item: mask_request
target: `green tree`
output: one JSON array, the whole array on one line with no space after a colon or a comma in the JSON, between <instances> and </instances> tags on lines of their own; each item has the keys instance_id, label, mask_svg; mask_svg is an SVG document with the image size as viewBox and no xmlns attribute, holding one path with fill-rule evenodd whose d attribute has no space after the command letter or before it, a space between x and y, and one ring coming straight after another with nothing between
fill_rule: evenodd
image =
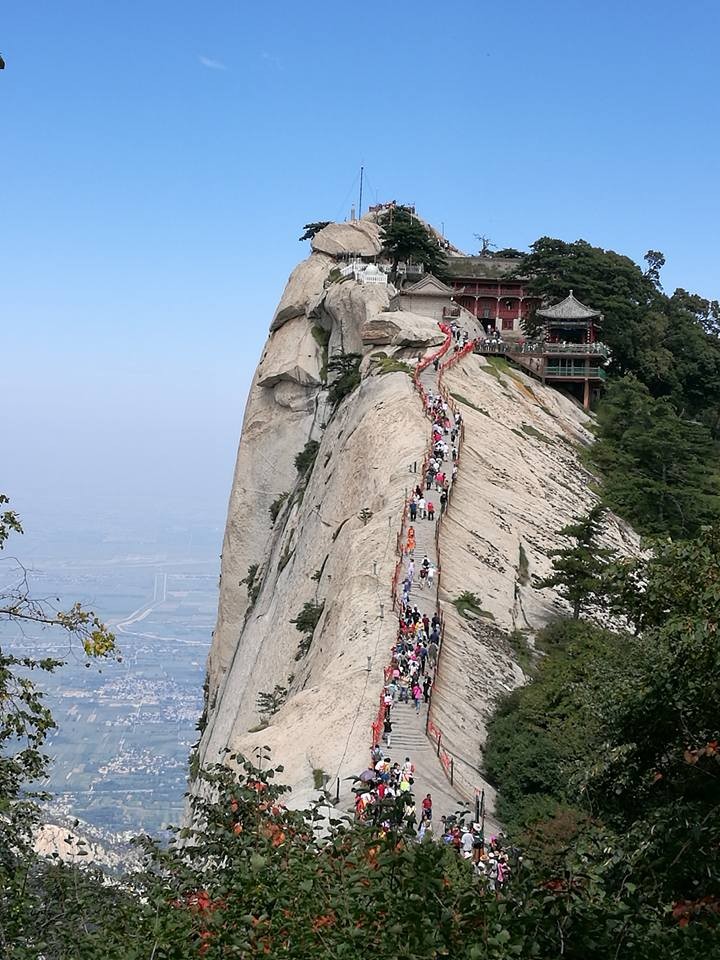
<instances>
[{"instance_id":1,"label":"green tree","mask_svg":"<svg viewBox=\"0 0 720 960\"><path fill-rule=\"evenodd\" d=\"M262 577L259 575L260 565L256 563L249 565L248 569L247 576L238 583L246 586L249 604L251 607L255 603L259 594L262 583Z\"/></svg>"},{"instance_id":2,"label":"green tree","mask_svg":"<svg viewBox=\"0 0 720 960\"><path fill-rule=\"evenodd\" d=\"M276 521L282 507L290 495L289 491L285 491L277 496L273 501L268 509L271 518L271 522L274 526L275 521Z\"/></svg>"},{"instance_id":3,"label":"green tree","mask_svg":"<svg viewBox=\"0 0 720 960\"><path fill-rule=\"evenodd\" d=\"M671 297L671 301L683 310L692 315L708 334L715 336L720 336L720 301L706 299L696 294L692 294L682 288L677 288Z\"/></svg>"},{"instance_id":4,"label":"green tree","mask_svg":"<svg viewBox=\"0 0 720 960\"><path fill-rule=\"evenodd\" d=\"M318 441L314 440L308 440L303 449L295 456L294 461L295 466L298 473L302 477L309 476L316 460L320 445Z\"/></svg>"},{"instance_id":5,"label":"green tree","mask_svg":"<svg viewBox=\"0 0 720 960\"><path fill-rule=\"evenodd\" d=\"M570 546L553 550L548 553L553 559L553 572L547 577L535 581L536 588L555 587L561 596L571 604L573 611L573 619L577 620L583 608L597 603L605 598L605 586L603 575L609 561L614 555L613 551L599 546L599 538L602 532L602 517L605 508L601 505L596 505L575 523L567 525L558 531L558 535L574 541Z\"/></svg>"},{"instance_id":6,"label":"green tree","mask_svg":"<svg viewBox=\"0 0 720 960\"><path fill-rule=\"evenodd\" d=\"M437 237L427 229L414 213L404 206L396 206L384 214L381 220L383 231L383 251L392 261L392 279L396 280L398 264L402 261L412 262L422 264L426 270L439 277L446 276L446 259Z\"/></svg>"},{"instance_id":7,"label":"green tree","mask_svg":"<svg viewBox=\"0 0 720 960\"><path fill-rule=\"evenodd\" d=\"M258 711L264 721L269 721L270 717L276 713L286 701L288 692L288 688L278 684L274 687L273 691L267 692L258 692L256 699L256 703Z\"/></svg>"},{"instance_id":8,"label":"green tree","mask_svg":"<svg viewBox=\"0 0 720 960\"><path fill-rule=\"evenodd\" d=\"M644 257L647 267L644 275L653 283L656 288L661 289L660 275L662 268L665 264L666 260L663 254L660 251L648 250Z\"/></svg>"},{"instance_id":9,"label":"green tree","mask_svg":"<svg viewBox=\"0 0 720 960\"><path fill-rule=\"evenodd\" d=\"M30 960L43 954L49 957L64 955L49 948L56 936L55 921L72 922L76 895L89 896L89 882L67 870L44 863L34 852L33 839L41 818L40 802L48 798L48 794L37 786L47 777L50 759L45 752L46 740L56 724L32 675L54 672L64 664L57 658L19 657L0 645L0 956ZM0 622L60 631L68 637L72 648L80 647L87 658L108 658L116 656L115 638L94 612L74 603L68 610L57 609L51 601L32 597L26 570L18 561L9 558L4 573L5 586L0 596ZM24 532L19 517L10 509L0 514L0 551L12 534ZM29 945L28 934L34 927L34 946ZM0 494L0 504L8 504L8 497Z\"/></svg>"},{"instance_id":10,"label":"green tree","mask_svg":"<svg viewBox=\"0 0 720 960\"><path fill-rule=\"evenodd\" d=\"M361 379L359 368L362 358L359 353L335 353L329 360L327 366L329 372L333 376L329 387L328 396L333 408L337 407L343 399L351 393L360 385Z\"/></svg>"},{"instance_id":11,"label":"green tree","mask_svg":"<svg viewBox=\"0 0 720 960\"><path fill-rule=\"evenodd\" d=\"M299 241L311 240L318 232L328 226L332 221L319 221L305 224L303 229L304 231L302 235L299 239Z\"/></svg>"},{"instance_id":12,"label":"green tree","mask_svg":"<svg viewBox=\"0 0 720 960\"><path fill-rule=\"evenodd\" d=\"M521 845L525 845L525 831L537 821L563 815L572 809L583 810L571 782L574 774L600 746L600 732L595 714L589 703L588 690L595 685L603 686L604 682L596 667L599 662L624 662L625 638L583 620L560 620L541 630L536 639L536 646L546 654L539 661L532 682L514 691L501 702L491 721L483 754L485 772L491 781L500 787L497 810L498 816Z\"/></svg>"},{"instance_id":13,"label":"green tree","mask_svg":"<svg viewBox=\"0 0 720 960\"><path fill-rule=\"evenodd\" d=\"M32 672L52 672L63 664L61 660L50 658L18 657L0 646L0 850L8 851L27 847L30 841L30 831L37 821L37 809L33 800L45 794L26 793L26 784L40 782L46 775L49 760L42 750L48 734L55 724L35 684L29 677ZM62 631L81 646L86 657L112 657L115 653L115 638L95 613L75 603L67 611L56 608L50 600L32 597L26 569L16 559L9 559L10 567L4 570L6 586L0 595L0 622ZM0 551L4 548L12 533L23 533L20 519L14 511L8 509L0 517ZM6 495L0 495L0 505L10 503Z\"/></svg>"},{"instance_id":14,"label":"green tree","mask_svg":"<svg viewBox=\"0 0 720 960\"><path fill-rule=\"evenodd\" d=\"M716 622L720 605L720 526L706 527L696 540L657 545L654 557L629 565L628 613L638 627L638 636L630 643L628 660L619 671L612 663L605 669L606 685L594 690L591 703L602 729L604 748L586 770L582 790L588 801L619 830L632 830L639 845L636 875L687 916L720 909L720 874L717 855L720 843L720 719L720 636Z\"/></svg>"},{"instance_id":15,"label":"green tree","mask_svg":"<svg viewBox=\"0 0 720 960\"><path fill-rule=\"evenodd\" d=\"M632 373L646 385L654 397L667 397L680 416L705 422L716 437L720 437L720 340L715 334L720 310L709 301L678 290L672 297L665 296L659 286L659 273L664 257L657 251L648 251L646 272L626 256L594 246L581 239L572 243L542 236L519 263L517 274L526 278L527 290L549 302L565 298L570 288L580 300L603 313L601 338L611 349L610 372L614 377ZM530 316L524 327L529 336L536 336L543 326L540 318Z\"/></svg>"},{"instance_id":16,"label":"green tree","mask_svg":"<svg viewBox=\"0 0 720 960\"><path fill-rule=\"evenodd\" d=\"M614 927L619 937L609 955L687 957L718 934L720 919L720 871L717 854L720 844L720 715L720 635L716 626L720 600L720 526L706 527L695 540L656 544L653 555L614 563L615 610L635 625L637 636L612 636L580 622L573 629L593 633L595 638L569 632L570 623L556 625L539 638L548 654L531 683L507 700L490 725L486 762L500 789L500 807L521 830L518 839L552 877L545 888L571 893L570 875L584 878L574 890L594 888L595 896L585 901L583 893L560 922L574 941L593 915L600 931ZM617 927L613 904L627 913Z\"/></svg>"},{"instance_id":17,"label":"green tree","mask_svg":"<svg viewBox=\"0 0 720 960\"><path fill-rule=\"evenodd\" d=\"M599 409L596 429L597 441L589 452L590 459L603 473L603 498L610 507L635 525L639 531L651 535L692 536L705 524L720 516L720 490L718 486L718 448L708 429L702 424L680 418L669 399L654 399L647 388L635 378L627 377L612 382Z\"/></svg>"},{"instance_id":18,"label":"green tree","mask_svg":"<svg viewBox=\"0 0 720 960\"><path fill-rule=\"evenodd\" d=\"M297 617L290 621L303 636L298 646L298 650L295 659L298 660L305 656L309 650L318 623L324 609L325 600L319 602L313 601L306 602Z\"/></svg>"}]
</instances>

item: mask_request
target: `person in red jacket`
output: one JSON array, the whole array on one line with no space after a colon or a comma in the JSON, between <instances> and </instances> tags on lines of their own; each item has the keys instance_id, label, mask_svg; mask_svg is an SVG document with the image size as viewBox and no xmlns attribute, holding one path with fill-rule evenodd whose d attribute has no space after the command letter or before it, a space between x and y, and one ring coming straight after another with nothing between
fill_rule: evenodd
<instances>
[{"instance_id":1,"label":"person in red jacket","mask_svg":"<svg viewBox=\"0 0 720 960\"><path fill-rule=\"evenodd\" d=\"M431 795L429 792L422 801L422 816L423 820L430 821L432 820L432 800Z\"/></svg>"}]
</instances>

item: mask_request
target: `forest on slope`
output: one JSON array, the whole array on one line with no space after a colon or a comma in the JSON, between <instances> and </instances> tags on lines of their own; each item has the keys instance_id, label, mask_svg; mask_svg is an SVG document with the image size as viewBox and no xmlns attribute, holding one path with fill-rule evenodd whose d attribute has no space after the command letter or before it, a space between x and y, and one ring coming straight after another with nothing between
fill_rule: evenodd
<instances>
[{"instance_id":1,"label":"forest on slope","mask_svg":"<svg viewBox=\"0 0 720 960\"><path fill-rule=\"evenodd\" d=\"M536 241L521 259L518 274L528 278L528 291L551 301L563 298L571 288L579 299L603 313L600 337L611 350L608 388L597 409L597 442L589 452L590 461L603 473L603 501L644 535L682 537L695 535L703 524L716 521L720 515L720 305L679 288L671 296L662 291L661 272L665 257L657 251L647 252L645 271L629 258L579 240L573 243L545 237ZM530 317L525 329L530 337L540 330L539 318Z\"/></svg>"},{"instance_id":2,"label":"forest on slope","mask_svg":"<svg viewBox=\"0 0 720 960\"><path fill-rule=\"evenodd\" d=\"M649 251L645 271L626 257L588 245L541 238L523 258L521 270L532 292L553 300L570 289L604 313L602 340L612 349L608 386L596 410L596 443L586 452L589 465L599 473L601 501L645 535L646 560L621 562L599 546L603 507L559 531L553 575L542 584L559 586L575 610L575 618L551 623L536 637L537 656L529 683L510 694L496 711L485 747L485 772L498 789L498 814L533 864L569 880L573 868L579 888L599 879L590 869L593 849L602 852L601 888L619 903L627 889L666 929L656 946L658 956L692 955L693 947L672 942L671 928L706 930L709 945L717 932L720 898L718 809L720 804L719 642L720 586L720 317L719 304L681 290L666 296L660 283L661 253ZM630 908L616 936L616 956L643 956ZM622 631L599 626L609 620L626 624ZM540 329L531 317L526 330L531 337Z\"/></svg>"}]
</instances>

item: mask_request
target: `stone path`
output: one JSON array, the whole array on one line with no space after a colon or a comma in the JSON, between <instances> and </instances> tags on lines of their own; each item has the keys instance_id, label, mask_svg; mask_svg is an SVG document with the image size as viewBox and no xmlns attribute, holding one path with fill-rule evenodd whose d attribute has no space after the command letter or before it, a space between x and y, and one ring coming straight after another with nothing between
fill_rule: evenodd
<instances>
[{"instance_id":1,"label":"stone path","mask_svg":"<svg viewBox=\"0 0 720 960\"><path fill-rule=\"evenodd\" d=\"M433 800L433 819L438 832L440 816L454 813L461 809L473 810L474 802L465 798L450 784L432 742L426 736L427 705L423 703L418 716L413 703L403 704L397 702L392 712L393 729L389 753L393 761L402 762L408 755L415 766L415 780L413 788L419 816L422 798L431 793ZM412 475L413 483L419 483L426 497L430 497L436 508L434 521L418 519L414 524L416 537L415 560L415 576L410 594L410 605L417 605L420 612L432 618L437 608L437 576L431 589L420 586L419 570L425 554L437 570L438 562L434 531L440 515L440 492L434 489L430 492L425 491L424 475ZM421 373L420 380L425 390L434 394L438 393L438 375L431 364ZM442 466L447 474L451 474L453 463L450 453ZM454 426L454 417L449 410L450 423ZM404 561L401 582L404 578L406 566ZM448 433L447 442L451 446Z\"/></svg>"},{"instance_id":2,"label":"stone path","mask_svg":"<svg viewBox=\"0 0 720 960\"><path fill-rule=\"evenodd\" d=\"M420 805L427 792L431 794L433 801L433 816L435 831L439 831L439 820L441 815L448 815L464 809L473 812L472 805L451 786L431 742L425 734L427 706L422 703L419 716L415 714L415 706L411 702L407 704L396 704L392 713L393 730L390 749L386 751L394 761L403 762L408 755L415 766L413 790L416 802L418 821L420 817Z\"/></svg>"},{"instance_id":3,"label":"stone path","mask_svg":"<svg viewBox=\"0 0 720 960\"><path fill-rule=\"evenodd\" d=\"M381 742L386 755L394 762L403 763L407 756L415 766L413 791L416 801L417 816L420 820L422 799L430 792L433 800L433 823L437 835L440 831L440 817L466 810L474 819L475 797L472 791L451 785L439 757L436 744L426 733L428 706L422 702L418 713L412 700L407 703L396 702L391 711L392 731L390 744ZM408 517L404 525L402 546L404 551L407 540L407 530L411 524L415 530L415 573L409 603L431 619L438 610L438 589L439 579L436 574L432 587L422 587L419 572L425 555L437 572L439 567L435 536L437 524L440 518L440 490L426 491L422 465L418 463L418 472L410 475L408 487L408 497L416 485L420 486L426 499L431 499L435 507L435 519L431 521L418 517L412 525ZM430 364L420 375L420 382L426 393L439 394L439 372ZM455 424L454 412L450 408L448 414L450 429L445 439L450 449L441 469L447 476L451 476L453 465L450 431ZM498 832L499 826L492 816L486 816L485 827L486 837ZM402 584L407 572L407 556L403 554L398 585L398 597L402 592ZM472 340L482 332L479 322L469 323L464 319ZM442 360L447 361L454 355L453 342Z\"/></svg>"}]
</instances>

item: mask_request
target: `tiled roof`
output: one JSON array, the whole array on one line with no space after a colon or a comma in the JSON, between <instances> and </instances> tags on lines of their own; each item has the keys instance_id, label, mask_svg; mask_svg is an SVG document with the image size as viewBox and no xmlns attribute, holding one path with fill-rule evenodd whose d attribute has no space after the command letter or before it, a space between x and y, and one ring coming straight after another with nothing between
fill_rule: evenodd
<instances>
[{"instance_id":1,"label":"tiled roof","mask_svg":"<svg viewBox=\"0 0 720 960\"><path fill-rule=\"evenodd\" d=\"M455 291L437 278L433 274L427 273L418 281L401 289L400 293L405 294L452 295Z\"/></svg>"},{"instance_id":2,"label":"tiled roof","mask_svg":"<svg viewBox=\"0 0 720 960\"><path fill-rule=\"evenodd\" d=\"M582 320L594 318L600 316L600 311L594 310L586 306L575 298L572 289L567 297L556 305L535 311L537 316L547 319L560 321L573 320Z\"/></svg>"},{"instance_id":3,"label":"tiled roof","mask_svg":"<svg viewBox=\"0 0 720 960\"><path fill-rule=\"evenodd\" d=\"M498 280L514 273L521 261L514 258L500 258L484 255L462 257L451 256L446 259L446 273L454 279L477 279Z\"/></svg>"}]
</instances>

